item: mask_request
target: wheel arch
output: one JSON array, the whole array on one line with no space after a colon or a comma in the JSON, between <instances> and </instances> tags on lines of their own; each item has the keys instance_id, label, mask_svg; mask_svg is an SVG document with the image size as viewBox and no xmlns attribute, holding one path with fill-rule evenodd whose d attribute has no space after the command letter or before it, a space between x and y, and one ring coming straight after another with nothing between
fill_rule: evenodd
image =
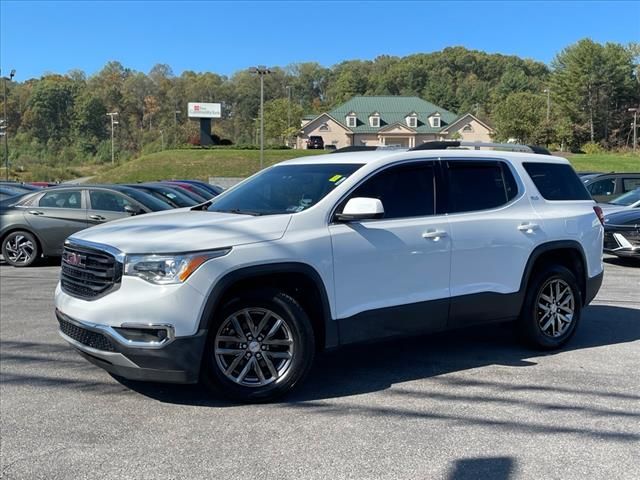
<instances>
[{"instance_id":1,"label":"wheel arch","mask_svg":"<svg viewBox=\"0 0 640 480\"><path fill-rule=\"evenodd\" d=\"M528 259L521 282L520 291L525 294L531 277L535 271L544 265L553 264L558 264L566 267L574 273L580 287L582 304L584 306L589 300L587 297L587 276L588 274L586 257L584 250L579 242L572 240L563 240L543 243L535 248Z\"/></svg>"},{"instance_id":2,"label":"wheel arch","mask_svg":"<svg viewBox=\"0 0 640 480\"><path fill-rule=\"evenodd\" d=\"M321 349L332 348L339 344L337 323L332 320L328 294L321 277L314 267L300 262L287 262L244 267L228 273L218 281L209 294L199 321L199 330L208 329L216 311L229 299L235 294L246 289L265 287L273 287L280 288L298 301L310 318L316 339L316 348Z\"/></svg>"}]
</instances>

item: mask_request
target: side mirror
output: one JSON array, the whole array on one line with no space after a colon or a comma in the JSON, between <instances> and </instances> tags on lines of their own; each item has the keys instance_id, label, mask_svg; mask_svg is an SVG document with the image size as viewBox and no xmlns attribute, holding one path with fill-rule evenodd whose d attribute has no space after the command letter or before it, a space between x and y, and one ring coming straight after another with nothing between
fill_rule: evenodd
<instances>
[{"instance_id":1,"label":"side mirror","mask_svg":"<svg viewBox=\"0 0 640 480\"><path fill-rule=\"evenodd\" d=\"M134 215L136 215L140 213L140 211L129 205L125 205L123 210L133 216Z\"/></svg>"},{"instance_id":2,"label":"side mirror","mask_svg":"<svg viewBox=\"0 0 640 480\"><path fill-rule=\"evenodd\" d=\"M374 198L360 197L356 197L349 200L341 213L336 213L336 219L342 222L346 222L358 220L373 219L383 218L384 210L382 202L378 199Z\"/></svg>"}]
</instances>

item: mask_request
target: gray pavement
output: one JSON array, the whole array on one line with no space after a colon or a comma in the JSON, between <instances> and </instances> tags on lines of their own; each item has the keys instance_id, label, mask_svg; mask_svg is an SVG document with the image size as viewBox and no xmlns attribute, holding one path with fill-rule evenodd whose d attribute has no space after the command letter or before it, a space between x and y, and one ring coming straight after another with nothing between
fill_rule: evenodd
<instances>
[{"instance_id":1,"label":"gray pavement","mask_svg":"<svg viewBox=\"0 0 640 480\"><path fill-rule=\"evenodd\" d=\"M541 354L515 344L511 329L500 325L395 342L353 348L321 356L305 386L281 403L266 405L234 405L212 397L196 386L172 386L129 382L123 384L85 361L58 337L51 298L59 271L55 265L20 270L0 265L0 479L230 479L234 478L289 479L493 479L640 479L640 267L613 260L607 262L604 286L593 305L586 309L576 338L561 352Z\"/></svg>"}]
</instances>

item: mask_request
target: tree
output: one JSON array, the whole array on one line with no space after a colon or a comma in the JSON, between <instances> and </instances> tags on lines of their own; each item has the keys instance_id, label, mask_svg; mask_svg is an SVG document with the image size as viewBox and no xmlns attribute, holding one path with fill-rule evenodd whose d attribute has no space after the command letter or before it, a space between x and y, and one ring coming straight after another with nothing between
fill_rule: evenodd
<instances>
[{"instance_id":1,"label":"tree","mask_svg":"<svg viewBox=\"0 0 640 480\"><path fill-rule=\"evenodd\" d=\"M504 101L496 106L493 119L496 127L497 135L500 140L506 140L513 138L520 142L527 144L534 144L539 142L544 135L544 128L546 112L546 101L543 96L525 92L513 93L507 97Z\"/></svg>"},{"instance_id":2,"label":"tree","mask_svg":"<svg viewBox=\"0 0 640 480\"><path fill-rule=\"evenodd\" d=\"M264 127L265 133L265 139L278 142L280 144L285 144L290 136L298 130L303 114L303 109L299 104L289 103L287 99L282 98L266 102L264 107L265 115Z\"/></svg>"}]
</instances>

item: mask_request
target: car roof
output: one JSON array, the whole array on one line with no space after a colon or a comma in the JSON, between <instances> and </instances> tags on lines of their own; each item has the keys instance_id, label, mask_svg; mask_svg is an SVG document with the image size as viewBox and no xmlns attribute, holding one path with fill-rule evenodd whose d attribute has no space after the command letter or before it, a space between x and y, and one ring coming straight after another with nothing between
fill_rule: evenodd
<instances>
[{"instance_id":1,"label":"car roof","mask_svg":"<svg viewBox=\"0 0 640 480\"><path fill-rule=\"evenodd\" d=\"M634 221L640 224L640 212L636 209L624 209L607 215L605 216L607 225L620 225L622 221L622 223L630 221Z\"/></svg>"}]
</instances>

